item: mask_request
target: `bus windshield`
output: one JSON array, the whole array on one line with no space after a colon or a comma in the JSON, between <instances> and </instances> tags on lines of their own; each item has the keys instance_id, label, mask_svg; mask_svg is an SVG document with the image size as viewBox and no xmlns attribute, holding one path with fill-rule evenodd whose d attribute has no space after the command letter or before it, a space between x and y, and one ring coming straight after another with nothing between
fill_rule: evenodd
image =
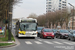
<instances>
[{"instance_id":1,"label":"bus windshield","mask_svg":"<svg viewBox=\"0 0 75 50\"><path fill-rule=\"evenodd\" d=\"M36 23L20 23L20 29L23 31L36 31L37 30L36 25L37 27Z\"/></svg>"}]
</instances>

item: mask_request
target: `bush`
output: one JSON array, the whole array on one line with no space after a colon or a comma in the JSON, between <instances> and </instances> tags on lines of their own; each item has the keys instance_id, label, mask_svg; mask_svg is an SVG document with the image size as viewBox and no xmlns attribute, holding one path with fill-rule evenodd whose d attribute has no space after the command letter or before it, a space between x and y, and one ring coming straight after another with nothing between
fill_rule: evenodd
<instances>
[{"instance_id":1,"label":"bush","mask_svg":"<svg viewBox=\"0 0 75 50\"><path fill-rule=\"evenodd\" d=\"M7 34L6 33L6 38L4 37L5 38L0 38L0 40L4 41L8 41L8 34L9 34L8 30L6 30ZM16 41L15 40L12 34L10 35L12 35L11 38L12 41Z\"/></svg>"}]
</instances>

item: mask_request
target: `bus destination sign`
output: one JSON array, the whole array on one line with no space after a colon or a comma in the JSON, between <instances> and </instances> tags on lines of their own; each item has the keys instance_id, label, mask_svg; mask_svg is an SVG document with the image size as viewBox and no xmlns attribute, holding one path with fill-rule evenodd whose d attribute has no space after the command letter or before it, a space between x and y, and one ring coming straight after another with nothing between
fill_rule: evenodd
<instances>
[{"instance_id":1,"label":"bus destination sign","mask_svg":"<svg viewBox=\"0 0 75 50\"><path fill-rule=\"evenodd\" d=\"M35 20L21 20L21 22L24 22L35 23Z\"/></svg>"}]
</instances>

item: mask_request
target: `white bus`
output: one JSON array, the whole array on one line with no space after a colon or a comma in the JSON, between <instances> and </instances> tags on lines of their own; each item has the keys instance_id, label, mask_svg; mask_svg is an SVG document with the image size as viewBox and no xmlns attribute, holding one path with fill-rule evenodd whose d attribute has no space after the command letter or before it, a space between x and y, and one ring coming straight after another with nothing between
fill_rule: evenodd
<instances>
[{"instance_id":1,"label":"white bus","mask_svg":"<svg viewBox=\"0 0 75 50\"><path fill-rule=\"evenodd\" d=\"M37 37L37 20L35 19L29 18L25 18L27 19L19 19L16 23L16 36L19 37L33 37L33 38Z\"/></svg>"}]
</instances>

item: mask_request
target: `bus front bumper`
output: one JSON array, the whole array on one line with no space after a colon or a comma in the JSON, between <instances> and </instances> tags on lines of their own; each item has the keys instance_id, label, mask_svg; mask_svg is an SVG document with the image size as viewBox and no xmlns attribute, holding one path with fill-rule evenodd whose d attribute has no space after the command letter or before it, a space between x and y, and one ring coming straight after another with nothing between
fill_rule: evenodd
<instances>
[{"instance_id":1,"label":"bus front bumper","mask_svg":"<svg viewBox=\"0 0 75 50\"><path fill-rule=\"evenodd\" d=\"M37 35L20 35L19 33L18 37L37 37Z\"/></svg>"}]
</instances>

